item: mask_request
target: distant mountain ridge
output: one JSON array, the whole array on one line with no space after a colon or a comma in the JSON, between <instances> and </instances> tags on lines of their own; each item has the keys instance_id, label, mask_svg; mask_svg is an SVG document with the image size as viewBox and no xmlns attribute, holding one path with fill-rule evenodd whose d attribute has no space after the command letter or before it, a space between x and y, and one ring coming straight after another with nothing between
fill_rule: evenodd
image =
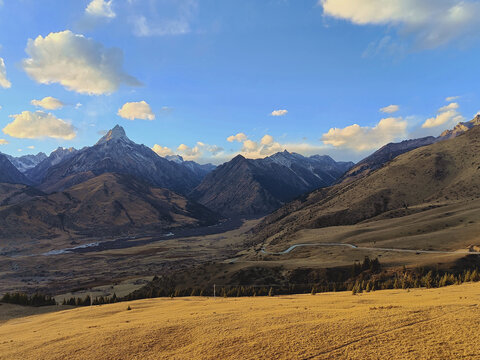
<instances>
[{"instance_id":1,"label":"distant mountain ridge","mask_svg":"<svg viewBox=\"0 0 480 360\"><path fill-rule=\"evenodd\" d=\"M0 154L0 183L23 184L31 184L31 183L24 174L21 173L9 160L6 155Z\"/></svg>"},{"instance_id":2,"label":"distant mountain ridge","mask_svg":"<svg viewBox=\"0 0 480 360\"><path fill-rule=\"evenodd\" d=\"M319 156L305 157L299 154L284 151L262 159L247 159L240 155L221 165L207 175L200 185L191 192L190 197L209 208L226 216L251 215L265 214L274 210L297 196L320 187L331 185L347 170L354 164L350 162L336 162L328 156Z\"/></svg>"},{"instance_id":3,"label":"distant mountain ridge","mask_svg":"<svg viewBox=\"0 0 480 360\"><path fill-rule=\"evenodd\" d=\"M34 154L24 155L19 157L15 157L10 155L4 154L9 160L20 172L24 173L28 170L33 168L37 165L42 161L47 158L46 154L42 152L37 153L39 154L33 155Z\"/></svg>"}]
</instances>

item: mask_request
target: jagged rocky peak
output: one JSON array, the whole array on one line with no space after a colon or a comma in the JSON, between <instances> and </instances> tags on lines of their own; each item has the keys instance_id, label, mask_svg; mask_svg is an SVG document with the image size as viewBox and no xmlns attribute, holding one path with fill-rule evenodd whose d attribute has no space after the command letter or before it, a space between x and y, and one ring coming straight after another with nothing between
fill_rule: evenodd
<instances>
[{"instance_id":1,"label":"jagged rocky peak","mask_svg":"<svg viewBox=\"0 0 480 360\"><path fill-rule=\"evenodd\" d=\"M124 128L119 125L116 125L113 129L109 130L106 135L103 136L97 143L97 145L102 144L104 144L110 141L130 141L125 132Z\"/></svg>"}]
</instances>

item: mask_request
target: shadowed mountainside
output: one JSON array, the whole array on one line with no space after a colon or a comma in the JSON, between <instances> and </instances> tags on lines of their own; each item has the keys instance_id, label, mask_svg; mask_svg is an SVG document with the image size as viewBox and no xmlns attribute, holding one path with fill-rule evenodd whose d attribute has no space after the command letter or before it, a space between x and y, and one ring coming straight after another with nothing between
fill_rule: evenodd
<instances>
[{"instance_id":1,"label":"shadowed mountainside","mask_svg":"<svg viewBox=\"0 0 480 360\"><path fill-rule=\"evenodd\" d=\"M8 159L4 154L0 154L0 183L24 184L29 184L31 183Z\"/></svg>"},{"instance_id":2,"label":"shadowed mountainside","mask_svg":"<svg viewBox=\"0 0 480 360\"><path fill-rule=\"evenodd\" d=\"M247 159L240 155L209 173L202 182L190 195L195 200L213 210L227 216L244 215L261 215L271 212L285 203L306 192L322 187L330 185L336 181L354 163L338 162L327 156L319 156L305 157L301 155L284 151L263 159Z\"/></svg>"},{"instance_id":3,"label":"shadowed mountainside","mask_svg":"<svg viewBox=\"0 0 480 360\"><path fill-rule=\"evenodd\" d=\"M178 227L191 227L214 224L220 218L214 213L203 206L193 202L169 190L153 187L131 176L106 173L63 191L45 196L37 196L19 203L0 207L0 225L2 238L53 236L62 233L67 233L73 236L78 235L98 236L119 234L131 231L143 232L163 230Z\"/></svg>"}]
</instances>

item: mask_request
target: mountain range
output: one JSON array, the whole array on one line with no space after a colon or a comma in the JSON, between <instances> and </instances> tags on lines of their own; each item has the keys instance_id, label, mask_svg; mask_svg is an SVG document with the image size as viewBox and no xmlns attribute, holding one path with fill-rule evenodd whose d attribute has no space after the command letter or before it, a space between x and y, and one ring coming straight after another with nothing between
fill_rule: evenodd
<instances>
[{"instance_id":1,"label":"mountain range","mask_svg":"<svg viewBox=\"0 0 480 360\"><path fill-rule=\"evenodd\" d=\"M353 163L336 162L328 156L315 156L307 157L285 151L263 159L252 160L239 156L217 168L210 164L202 165L192 161L186 161L180 156L160 157L148 147L134 143L127 137L123 128L117 125L94 145L80 150L58 148L48 156L41 153L31 158L37 162L35 166L25 166L25 160L18 158L12 163L6 156L0 155L0 225L3 237L53 237L63 233L76 236L128 233L142 231L157 231L179 227L205 226L214 224L223 216L258 215L272 211L301 194L334 183Z\"/></svg>"},{"instance_id":2,"label":"mountain range","mask_svg":"<svg viewBox=\"0 0 480 360\"><path fill-rule=\"evenodd\" d=\"M328 156L315 155L308 157L286 151L277 153L262 159L248 159L240 155L217 167L211 164L201 165L178 156L161 157L148 147L134 143L127 137L123 128L117 125L94 145L80 150L59 148L47 156L42 153L29 157L13 158L0 154L0 223L2 235L49 236L59 231L80 234L119 233L144 230L155 231L181 226L200 226L213 224L222 217L257 216L269 214L255 230L258 237L280 236L302 228L352 224L393 212L402 213L421 203L433 203L477 196L477 169L476 154L480 120L480 115L468 122L463 122L438 137L429 137L388 144L355 165L351 162L337 162Z\"/></svg>"},{"instance_id":3,"label":"mountain range","mask_svg":"<svg viewBox=\"0 0 480 360\"><path fill-rule=\"evenodd\" d=\"M132 175L149 183L154 186L166 188L185 195L201 182L204 173L192 171L190 166L168 160L159 156L151 149L144 145L136 144L127 137L123 128L117 125L104 136L92 147L87 147L74 153L53 166L49 167L40 183L39 188L47 192L59 191L104 173L115 173Z\"/></svg>"},{"instance_id":4,"label":"mountain range","mask_svg":"<svg viewBox=\"0 0 480 360\"><path fill-rule=\"evenodd\" d=\"M200 185L191 192L190 196L200 203L213 210L226 216L251 215L267 214L289 201L302 194L318 188L328 186L334 182L354 164L350 162L336 162L328 156L317 156L305 157L299 154L284 151L262 159L247 159L240 155L219 167L207 175Z\"/></svg>"}]
</instances>

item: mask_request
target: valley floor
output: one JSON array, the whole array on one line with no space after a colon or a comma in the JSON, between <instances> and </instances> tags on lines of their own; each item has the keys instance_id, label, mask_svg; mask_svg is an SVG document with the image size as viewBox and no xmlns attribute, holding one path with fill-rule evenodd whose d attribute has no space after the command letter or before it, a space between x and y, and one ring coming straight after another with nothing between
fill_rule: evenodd
<instances>
[{"instance_id":1,"label":"valley floor","mask_svg":"<svg viewBox=\"0 0 480 360\"><path fill-rule=\"evenodd\" d=\"M480 282L460 285L436 289L390 290L353 295L349 292L273 297L227 298L193 298L153 299L74 309L0 321L0 359L266 359L480 359L480 334L477 330L480 324ZM0 313L10 306L1 305Z\"/></svg>"}]
</instances>

